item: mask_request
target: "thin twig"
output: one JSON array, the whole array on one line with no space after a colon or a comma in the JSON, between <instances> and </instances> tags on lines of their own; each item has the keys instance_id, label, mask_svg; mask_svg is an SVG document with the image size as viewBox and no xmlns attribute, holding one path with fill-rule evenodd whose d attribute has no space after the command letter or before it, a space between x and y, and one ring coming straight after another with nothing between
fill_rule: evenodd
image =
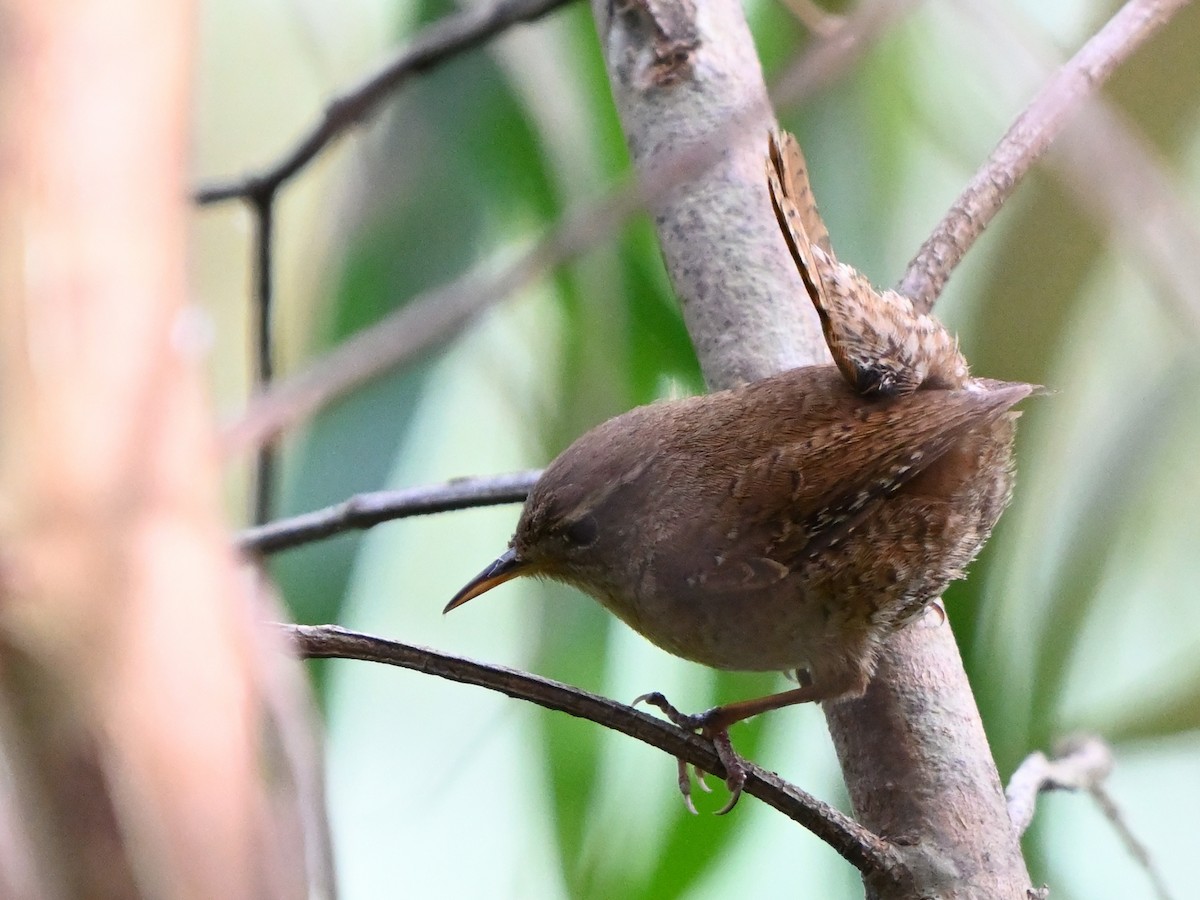
<instances>
[{"instance_id":1,"label":"thin twig","mask_svg":"<svg viewBox=\"0 0 1200 900\"><path fill-rule=\"evenodd\" d=\"M1063 742L1053 760L1039 751L1030 754L1013 773L1005 792L1010 818L1019 835L1024 833L1033 819L1038 793L1047 790L1089 790L1107 778L1113 767L1112 754L1106 743L1094 736L1084 736Z\"/></svg>"},{"instance_id":2,"label":"thin twig","mask_svg":"<svg viewBox=\"0 0 1200 900\"><path fill-rule=\"evenodd\" d=\"M896 290L912 299L919 310L927 312L932 308L950 275L1037 159L1041 156L1085 98L1094 93L1125 60L1190 0L1130 0L1053 76L1019 116L910 263Z\"/></svg>"},{"instance_id":3,"label":"thin twig","mask_svg":"<svg viewBox=\"0 0 1200 900\"><path fill-rule=\"evenodd\" d=\"M1130 854L1146 873L1154 891L1159 900L1172 900L1172 896L1158 868L1151 857L1148 848L1134 835L1117 806L1107 792L1103 784L1097 784L1088 789L1090 793Z\"/></svg>"},{"instance_id":4,"label":"thin twig","mask_svg":"<svg viewBox=\"0 0 1200 900\"><path fill-rule=\"evenodd\" d=\"M250 204L254 212L256 227L254 236L256 329L254 344L255 350L255 392L261 392L270 387L274 377L273 288L274 189L266 189L250 197ZM252 521L259 525L271 519L275 480L276 450L274 444L264 444L257 449L254 479Z\"/></svg>"},{"instance_id":5,"label":"thin twig","mask_svg":"<svg viewBox=\"0 0 1200 900\"><path fill-rule=\"evenodd\" d=\"M358 633L335 626L282 625L283 630L293 638L302 657L354 659L403 667L462 683L476 685L597 723L632 737L722 778L725 773L711 743L639 710L563 683L497 665L487 664L425 648ZM905 870L892 846L839 811L767 771L748 763L746 791L811 831L864 874L896 884L906 880Z\"/></svg>"},{"instance_id":6,"label":"thin twig","mask_svg":"<svg viewBox=\"0 0 1200 900\"><path fill-rule=\"evenodd\" d=\"M1114 766L1113 753L1105 741L1093 735L1081 735L1063 740L1055 749L1055 755L1051 759L1039 751L1030 754L1013 773L1005 793L1013 826L1022 835L1033 820L1038 793L1051 790L1086 791L1091 794L1129 852L1144 870L1160 900L1170 900L1170 893L1147 848L1131 831L1119 809L1106 791L1105 784Z\"/></svg>"},{"instance_id":7,"label":"thin twig","mask_svg":"<svg viewBox=\"0 0 1200 900\"><path fill-rule=\"evenodd\" d=\"M795 105L811 94L814 88L830 84L850 70L880 38L887 30L919 5L920 0L865 0L857 5L851 15L830 17L830 21L837 26L818 31L819 40L799 59L781 74L769 92L772 102L780 107Z\"/></svg>"},{"instance_id":8,"label":"thin twig","mask_svg":"<svg viewBox=\"0 0 1200 900\"><path fill-rule=\"evenodd\" d=\"M275 162L258 173L238 178L215 181L198 189L194 196L195 203L202 205L272 193L350 128L363 122L410 76L430 69L464 51L474 48L513 25L535 20L565 4L569 0L500 0L491 6L475 6L432 24L415 37L411 44L363 81L332 99L325 108L319 120Z\"/></svg>"},{"instance_id":9,"label":"thin twig","mask_svg":"<svg viewBox=\"0 0 1200 900\"><path fill-rule=\"evenodd\" d=\"M523 502L542 471L536 469L505 475L456 479L438 485L357 494L342 502L325 508L243 530L236 537L237 546L243 551L265 555L324 539L349 530L362 530L384 522L419 515L519 502Z\"/></svg>"},{"instance_id":10,"label":"thin twig","mask_svg":"<svg viewBox=\"0 0 1200 900\"><path fill-rule=\"evenodd\" d=\"M673 160L638 182L630 177L604 197L563 220L511 262L498 268L490 263L409 300L382 320L350 337L300 372L276 382L271 389L252 399L244 412L223 431L223 443L227 452L238 452L273 440L288 427L306 419L337 398L451 339L479 314L615 233L631 216L717 161L731 140L743 130L741 116L721 125L707 143L682 148ZM831 38L818 44L782 77L774 98L777 103L793 103L847 71L895 17L913 5L912 0L894 4L865 4Z\"/></svg>"}]
</instances>

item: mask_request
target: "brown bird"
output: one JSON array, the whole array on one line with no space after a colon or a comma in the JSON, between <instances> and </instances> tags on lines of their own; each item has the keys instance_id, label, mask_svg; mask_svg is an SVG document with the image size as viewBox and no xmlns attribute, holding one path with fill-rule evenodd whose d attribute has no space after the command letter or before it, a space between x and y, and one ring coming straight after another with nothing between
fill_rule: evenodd
<instances>
[{"instance_id":1,"label":"brown bird","mask_svg":"<svg viewBox=\"0 0 1200 900\"><path fill-rule=\"evenodd\" d=\"M767 171L772 200L782 231L818 312L836 365L798 368L730 390L636 408L585 433L551 463L530 493L508 550L452 598L447 611L516 576L533 575L562 581L588 593L649 640L673 654L724 670L795 670L799 688L684 716L657 693L643 696L678 724L712 738L727 772L731 809L745 781L744 768L728 742L729 725L785 705L860 696L874 671L878 649L891 633L919 614L975 557L1012 494L1015 403L1032 393L1032 385L973 379L955 341L939 323L894 292L877 292L857 271L836 261L811 196L803 158L794 137L771 135ZM691 802L681 762L681 783L690 808Z\"/></svg>"}]
</instances>

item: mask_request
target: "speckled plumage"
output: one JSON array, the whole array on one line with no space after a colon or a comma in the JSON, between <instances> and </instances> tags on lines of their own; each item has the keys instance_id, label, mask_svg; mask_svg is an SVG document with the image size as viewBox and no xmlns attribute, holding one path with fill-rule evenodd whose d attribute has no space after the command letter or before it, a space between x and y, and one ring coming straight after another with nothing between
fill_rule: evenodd
<instances>
[{"instance_id":1,"label":"speckled plumage","mask_svg":"<svg viewBox=\"0 0 1200 900\"><path fill-rule=\"evenodd\" d=\"M970 382L968 367L953 337L934 317L916 312L910 300L891 290L877 291L859 271L837 261L813 200L804 157L794 137L788 133L771 134L767 164L767 177L773 204L783 235L819 316L833 358L851 386L864 395L902 393L923 388L962 388Z\"/></svg>"}]
</instances>

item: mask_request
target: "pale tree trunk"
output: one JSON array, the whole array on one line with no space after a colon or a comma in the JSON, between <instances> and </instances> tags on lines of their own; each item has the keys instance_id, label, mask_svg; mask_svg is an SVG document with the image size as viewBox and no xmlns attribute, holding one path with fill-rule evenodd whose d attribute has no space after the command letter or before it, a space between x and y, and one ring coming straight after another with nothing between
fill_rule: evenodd
<instances>
[{"instance_id":1,"label":"pale tree trunk","mask_svg":"<svg viewBox=\"0 0 1200 900\"><path fill-rule=\"evenodd\" d=\"M299 851L286 855L273 820L262 758L264 649L253 621L253 581L239 569L220 513L218 457L201 375L206 331L185 298L186 165L193 10L188 3L134 0L8 0L0 5L0 162L0 537L0 772L0 893L12 897L137 896L223 898L301 895L303 874Z\"/></svg>"},{"instance_id":2,"label":"pale tree trunk","mask_svg":"<svg viewBox=\"0 0 1200 900\"><path fill-rule=\"evenodd\" d=\"M763 173L767 131L775 125L753 44L738 0L634 0L616 4L594 0L593 7L615 99L636 168L645 175L659 172L688 146L727 144L714 167L677 187L653 210L665 260L709 385L716 389L791 367L828 360L815 314L773 219ZM825 711L858 821L898 848L912 875L912 884L902 887L867 884L868 895L882 897L1025 898L1030 880L1007 812L1001 785L949 625L906 628L886 647L877 676L863 699L830 705Z\"/></svg>"}]
</instances>

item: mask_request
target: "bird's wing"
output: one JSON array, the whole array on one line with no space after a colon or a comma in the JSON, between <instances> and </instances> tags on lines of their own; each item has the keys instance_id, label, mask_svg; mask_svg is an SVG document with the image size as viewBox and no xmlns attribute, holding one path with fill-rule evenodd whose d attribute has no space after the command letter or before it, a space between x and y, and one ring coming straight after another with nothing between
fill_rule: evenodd
<instances>
[{"instance_id":1,"label":"bird's wing","mask_svg":"<svg viewBox=\"0 0 1200 900\"><path fill-rule=\"evenodd\" d=\"M698 568L692 575L710 588L723 590L758 589L779 580L849 533L883 502L950 450L968 431L997 418L1034 389L1026 384L996 383L984 390L924 391L863 406L856 411L859 422L822 425L752 461L741 470L721 508L709 521L695 522L686 538L697 551ZM736 528L717 535L716 523L736 522Z\"/></svg>"}]
</instances>

